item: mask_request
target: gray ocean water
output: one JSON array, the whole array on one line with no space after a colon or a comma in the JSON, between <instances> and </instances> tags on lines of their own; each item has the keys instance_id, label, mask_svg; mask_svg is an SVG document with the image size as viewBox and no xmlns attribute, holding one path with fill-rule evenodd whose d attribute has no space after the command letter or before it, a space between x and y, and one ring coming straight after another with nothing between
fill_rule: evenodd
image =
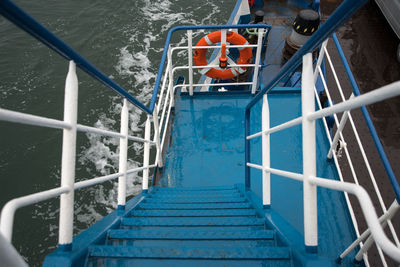
<instances>
[{"instance_id":1,"label":"gray ocean water","mask_svg":"<svg viewBox=\"0 0 400 267\"><path fill-rule=\"evenodd\" d=\"M209 0L157 0L153 1L99 0L34 1L18 0L17 4L131 93L147 104L150 100L167 33L170 28L179 25L226 24L236 0L213 1ZM68 62L0 16L0 107L7 109L58 119L63 119L64 84L68 66ZM13 198L60 186L61 145L62 132L58 130L0 122L0 207ZM31 266L39 266L47 253L56 248L58 236L59 199L55 199L17 210L14 226L13 244ZM122 101L115 93L79 70L79 102L78 123L119 131L119 113ZM117 139L79 133L77 144L77 164L76 181L117 172L118 167ZM109 182L76 192L74 233L77 234L116 208L117 187L116 182ZM132 107L130 115L130 134L143 136L144 114ZM130 143L129 158L129 167L141 166L143 147L140 143ZM141 191L141 172L128 177L128 194L132 196ZM178 38L176 42L184 42Z\"/></svg>"}]
</instances>

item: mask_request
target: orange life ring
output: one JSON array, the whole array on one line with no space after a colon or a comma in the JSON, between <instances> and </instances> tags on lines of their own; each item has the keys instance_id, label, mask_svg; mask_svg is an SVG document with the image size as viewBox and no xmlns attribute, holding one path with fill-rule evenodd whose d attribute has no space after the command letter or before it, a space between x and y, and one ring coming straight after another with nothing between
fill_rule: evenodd
<instances>
[{"instance_id":1,"label":"orange life ring","mask_svg":"<svg viewBox=\"0 0 400 267\"><path fill-rule=\"evenodd\" d=\"M221 69L212 68L205 73L205 75L211 78L216 79L221 79L226 80L231 79L236 76L240 74L245 72L246 67L237 67L233 68ZM221 42L221 31L215 31L202 38L195 46L210 46L217 43ZM193 57L195 65L200 66L207 66L206 54L207 48L195 48ZM241 35L235 32L227 31L226 41L230 43L236 45L249 45L248 41ZM245 47L243 48L239 48L240 53L240 57L237 62L237 65L244 64L248 64L249 60L252 56L252 49L249 47Z\"/></svg>"}]
</instances>

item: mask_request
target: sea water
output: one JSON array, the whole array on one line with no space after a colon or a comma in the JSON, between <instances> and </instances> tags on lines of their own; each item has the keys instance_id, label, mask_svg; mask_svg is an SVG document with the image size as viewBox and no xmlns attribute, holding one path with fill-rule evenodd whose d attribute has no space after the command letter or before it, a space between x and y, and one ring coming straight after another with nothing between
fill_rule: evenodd
<instances>
[{"instance_id":1,"label":"sea water","mask_svg":"<svg viewBox=\"0 0 400 267\"><path fill-rule=\"evenodd\" d=\"M181 25L226 24L236 1L232 0L213 1L209 0L160 0L150 1L102 0L82 1L16 0L17 4L133 95L147 105L151 97L167 33L170 28ZM9 22L4 17L0 17L0 107L16 111L62 120L63 116L65 78L68 70L68 62L60 56ZM62 131L58 130L4 122L0 122L0 207L13 198L60 186L61 147ZM45 256L57 246L58 234L59 198L17 210L14 226L13 244L31 266L40 266ZM78 69L79 93L78 123L119 132L122 98ZM118 172L118 148L119 140L92 134L77 133L76 181ZM75 192L74 235L82 231L116 208L117 182L113 181ZM130 134L140 137L144 136L145 113L130 105ZM128 169L142 165L143 144L129 141L129 154ZM130 197L141 191L141 173L129 175L127 191ZM183 44L184 40L182 36L174 41ZM200 35L196 35L195 40L200 39Z\"/></svg>"}]
</instances>

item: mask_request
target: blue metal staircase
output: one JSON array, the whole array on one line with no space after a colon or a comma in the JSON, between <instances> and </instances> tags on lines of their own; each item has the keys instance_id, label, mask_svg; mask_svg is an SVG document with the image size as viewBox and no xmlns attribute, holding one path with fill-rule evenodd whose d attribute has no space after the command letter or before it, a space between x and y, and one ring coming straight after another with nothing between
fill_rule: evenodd
<instances>
[{"instance_id":1,"label":"blue metal staircase","mask_svg":"<svg viewBox=\"0 0 400 267\"><path fill-rule=\"evenodd\" d=\"M100 245L92 245L89 249L87 266L217 266L292 266L291 250L276 239L275 230L266 224L265 219L261 218L247 197L235 186L219 186L215 187L167 188L155 187L136 208L126 214L121 220L119 227L109 230L105 243Z\"/></svg>"}]
</instances>

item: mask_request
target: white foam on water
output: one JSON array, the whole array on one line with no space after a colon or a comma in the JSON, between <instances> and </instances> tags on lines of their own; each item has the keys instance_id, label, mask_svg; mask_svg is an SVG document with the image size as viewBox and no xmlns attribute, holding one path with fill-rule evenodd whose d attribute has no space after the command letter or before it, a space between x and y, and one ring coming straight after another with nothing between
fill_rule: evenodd
<instances>
[{"instance_id":1,"label":"white foam on water","mask_svg":"<svg viewBox=\"0 0 400 267\"><path fill-rule=\"evenodd\" d=\"M173 27L181 25L221 24L226 22L228 18L221 18L217 16L221 11L221 7L212 1L197 1L185 7L189 3L183 0L171 1L165 0L147 1L141 0L140 9L134 12L140 12L141 24L124 25L121 30L127 38L128 43L122 43L117 56L118 61L114 68L116 73L111 76L124 80L124 85L128 87L128 91L143 103L148 104L151 98L167 32ZM119 140L115 138L104 137L92 134L87 134L89 144L82 151L78 159L81 166L94 166L87 169L88 173L100 175L105 175L118 172ZM96 197L91 203L83 203L77 213L78 222L90 224L101 218L105 214L100 214L95 206L100 204L109 212L116 208L117 190L117 179L112 182L111 187L106 184L86 189ZM106 112L100 115L94 126L108 130L119 131L119 116L122 105L120 97L114 97L112 101L112 107ZM129 109L129 133L143 138L145 116L142 111L130 104ZM128 169L142 166L143 143L129 142L129 151L136 155L128 159ZM141 192L141 173L128 174L127 189L127 195L135 195ZM176 42L183 45L187 42L183 36ZM202 36L204 31L194 32L194 37Z\"/></svg>"}]
</instances>

